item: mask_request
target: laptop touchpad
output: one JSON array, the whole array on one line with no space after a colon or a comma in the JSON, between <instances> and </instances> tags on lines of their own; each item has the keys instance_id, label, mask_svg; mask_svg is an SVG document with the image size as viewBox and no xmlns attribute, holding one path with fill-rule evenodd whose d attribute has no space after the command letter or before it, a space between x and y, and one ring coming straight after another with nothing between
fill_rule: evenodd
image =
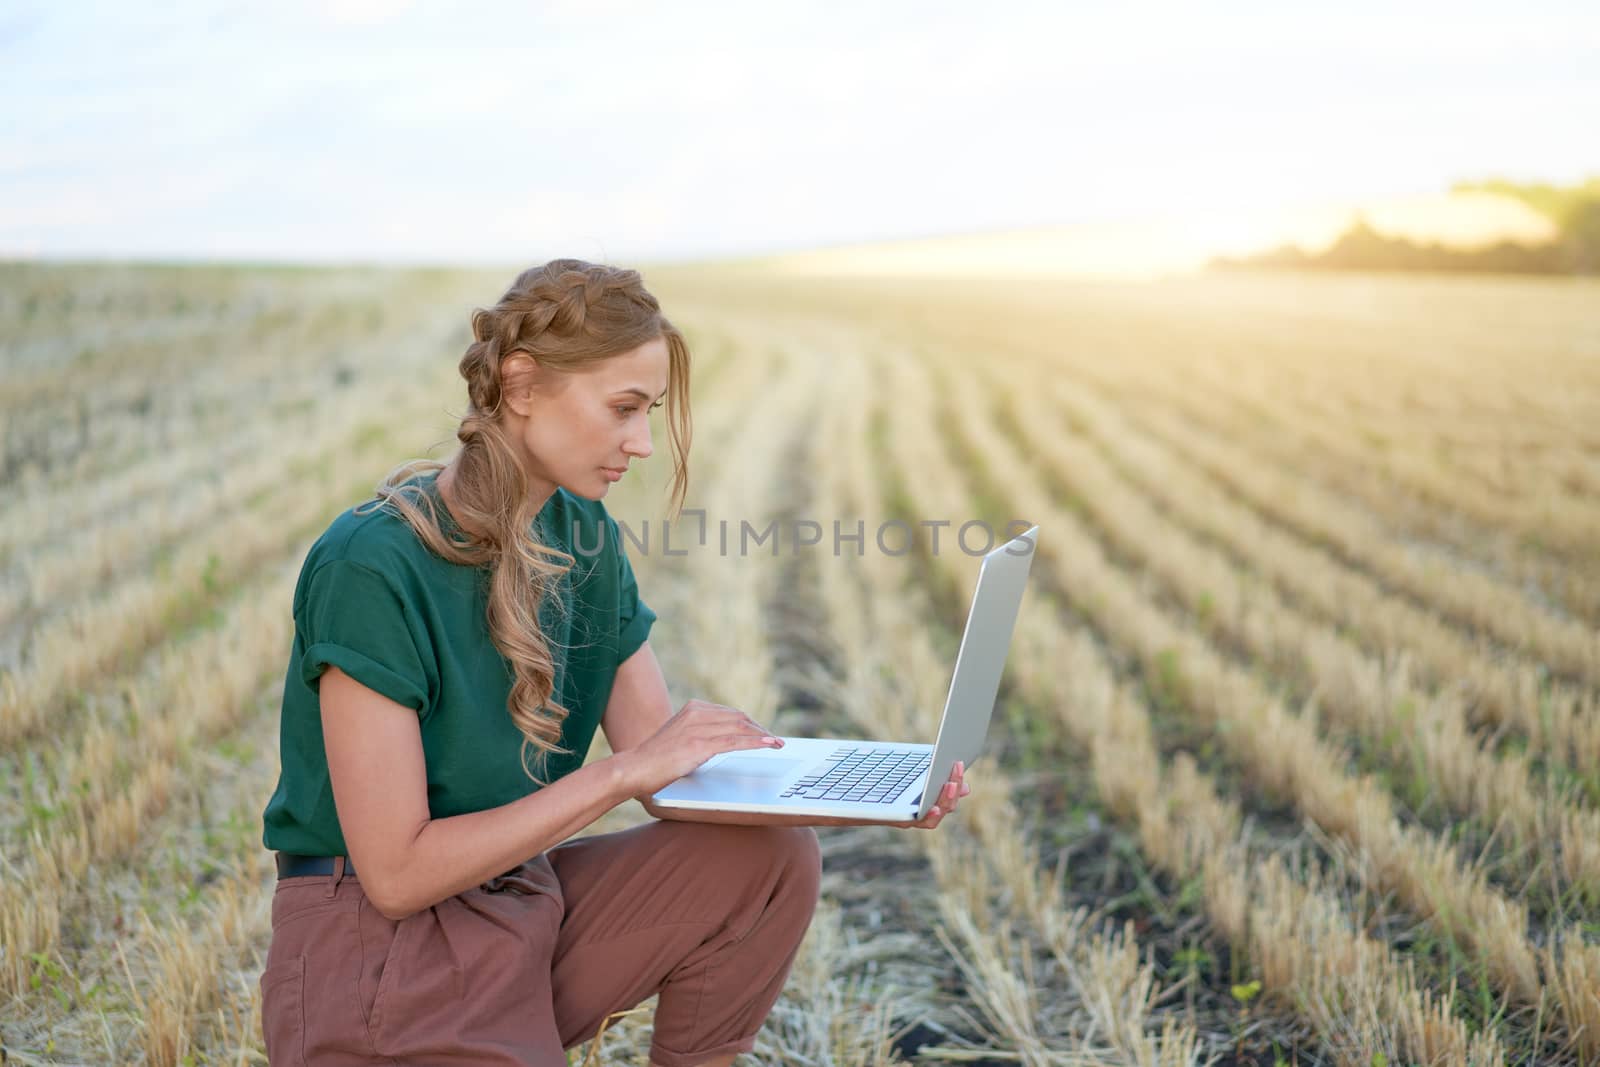
<instances>
[{"instance_id":1,"label":"laptop touchpad","mask_svg":"<svg viewBox=\"0 0 1600 1067\"><path fill-rule=\"evenodd\" d=\"M755 778L782 778L801 766L801 760L784 760L746 756L731 756L720 761L713 767L699 772L708 775L731 776Z\"/></svg>"}]
</instances>

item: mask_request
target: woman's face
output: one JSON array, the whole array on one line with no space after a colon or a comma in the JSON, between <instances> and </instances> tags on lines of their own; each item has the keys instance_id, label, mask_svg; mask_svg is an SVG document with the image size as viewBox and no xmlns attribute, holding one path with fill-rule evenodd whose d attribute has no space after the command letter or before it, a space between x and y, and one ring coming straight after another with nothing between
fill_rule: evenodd
<instances>
[{"instance_id":1,"label":"woman's face","mask_svg":"<svg viewBox=\"0 0 1600 1067\"><path fill-rule=\"evenodd\" d=\"M669 383L669 351L665 338L658 337L628 352L601 361L581 371L570 373L537 373L532 377L532 389L509 404L512 433L523 441L533 489L547 499L558 485L583 498L600 499L632 461L648 458L652 453L650 410L661 403Z\"/></svg>"}]
</instances>

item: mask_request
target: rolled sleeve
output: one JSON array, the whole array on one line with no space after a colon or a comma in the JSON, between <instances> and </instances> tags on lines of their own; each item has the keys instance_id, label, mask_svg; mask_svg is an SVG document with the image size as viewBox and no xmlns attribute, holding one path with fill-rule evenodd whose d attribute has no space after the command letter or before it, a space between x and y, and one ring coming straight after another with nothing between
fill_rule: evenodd
<instances>
[{"instance_id":1,"label":"rolled sleeve","mask_svg":"<svg viewBox=\"0 0 1600 1067\"><path fill-rule=\"evenodd\" d=\"M300 677L312 690L318 689L321 674L329 666L335 666L363 685L422 714L429 702L426 672L401 599L384 575L351 560L333 560L321 566L311 577L298 619L306 649L300 660Z\"/></svg>"}]
</instances>

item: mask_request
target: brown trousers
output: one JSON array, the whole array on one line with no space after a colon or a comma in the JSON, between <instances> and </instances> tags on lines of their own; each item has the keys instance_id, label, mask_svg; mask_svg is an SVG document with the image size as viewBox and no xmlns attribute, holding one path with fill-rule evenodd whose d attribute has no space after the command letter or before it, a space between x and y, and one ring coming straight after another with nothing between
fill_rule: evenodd
<instances>
[{"instance_id":1,"label":"brown trousers","mask_svg":"<svg viewBox=\"0 0 1600 1067\"><path fill-rule=\"evenodd\" d=\"M818 899L821 851L811 828L738 826L655 820L625 831L573 839L492 880L398 921L387 919L369 902L355 875L281 878L272 902L273 934L261 983L264 1037L270 1064L339 1067L377 1064L566 1067L564 1050L592 1038L607 1015L633 1007L659 991L650 1059L668 1067L688 1067L720 1053L748 1051L784 984Z\"/></svg>"}]
</instances>

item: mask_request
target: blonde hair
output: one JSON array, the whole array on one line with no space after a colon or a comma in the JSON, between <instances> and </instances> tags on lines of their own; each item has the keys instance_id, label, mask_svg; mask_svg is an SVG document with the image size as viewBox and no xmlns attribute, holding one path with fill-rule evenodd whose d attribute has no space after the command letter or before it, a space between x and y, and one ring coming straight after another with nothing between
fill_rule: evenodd
<instances>
[{"instance_id":1,"label":"blonde hair","mask_svg":"<svg viewBox=\"0 0 1600 1067\"><path fill-rule=\"evenodd\" d=\"M530 497L520 444L506 432L502 412L502 363L514 353L524 353L550 372L573 372L661 337L670 351L666 418L675 467L669 516L677 516L687 487L687 457L691 435L688 395L690 355L684 336L666 319L637 271L560 258L520 273L493 308L477 308L470 317L474 339L458 364L470 402L455 434L461 443L452 484L453 506L464 541L445 535L431 497L417 484L407 484L415 475L447 466L436 460L412 460L391 471L374 491L381 502L405 519L431 551L450 562L491 568L486 621L495 647L509 660L515 676L508 699L508 714L524 739L521 754L524 771L540 785L546 784L527 762L528 747L538 750L541 770L550 753L571 754L558 743L568 710L552 699L556 662L538 617L540 604L557 590L574 557L538 541L533 527L539 511Z\"/></svg>"}]
</instances>

